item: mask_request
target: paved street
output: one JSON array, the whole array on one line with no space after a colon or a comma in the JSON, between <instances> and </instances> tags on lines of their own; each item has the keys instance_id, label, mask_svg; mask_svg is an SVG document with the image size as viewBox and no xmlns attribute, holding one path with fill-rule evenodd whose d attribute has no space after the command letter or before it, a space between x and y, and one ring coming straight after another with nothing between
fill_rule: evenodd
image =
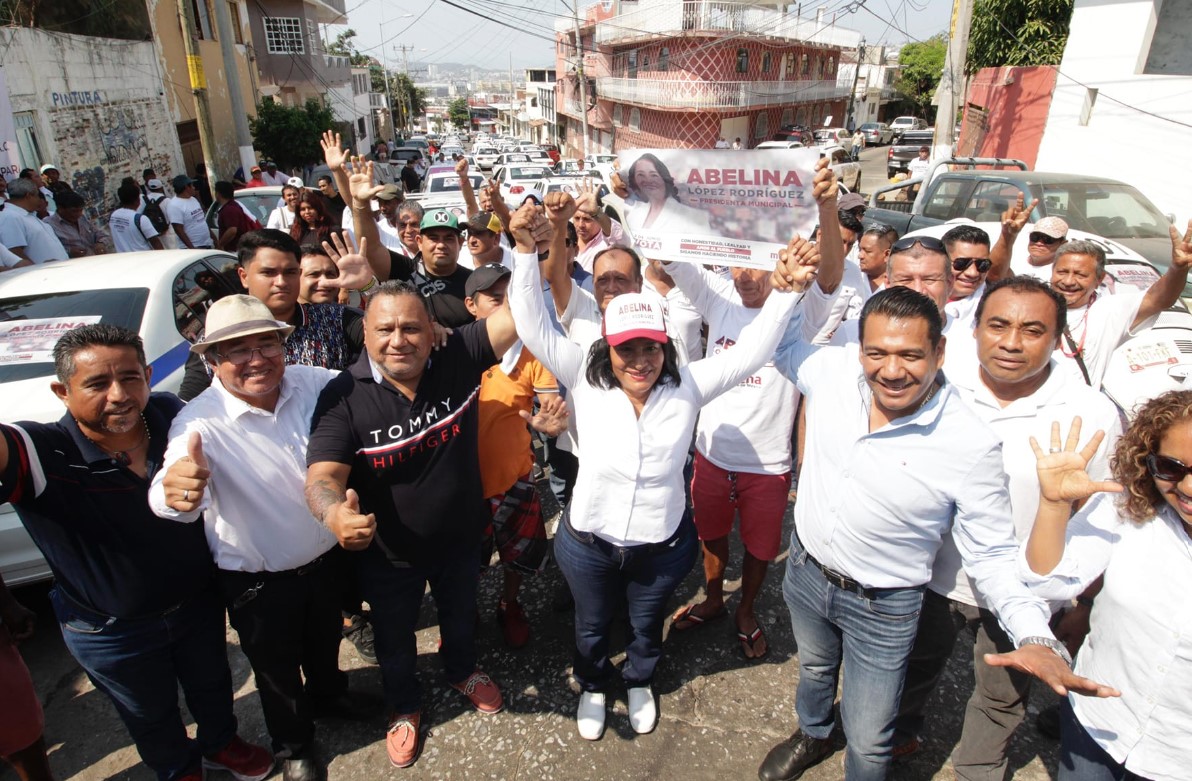
<instances>
[{"instance_id":1,"label":"paved street","mask_svg":"<svg viewBox=\"0 0 1192 781\"><path fill-rule=\"evenodd\" d=\"M500 573L489 571L482 585L481 665L502 684L508 706L504 713L491 717L474 712L442 680L434 653L438 637L432 608L426 607L419 633L420 671L428 707L423 723L429 731L421 758L411 770L392 770L385 755L382 718L366 724L324 722L318 735L330 758L331 781L355 779L550 779L584 781L591 779L649 779L691 781L756 778L756 767L771 745L793 730L793 693L797 675L795 648L780 590L781 560L759 600L760 619L768 632L772 652L763 664L747 663L737 650L730 618L689 633L670 635L656 688L661 698L661 722L653 734L637 737L628 726L622 690L603 739L592 744L577 737L573 717L577 699L567 682L572 644L569 614L552 610L552 598L563 580L554 568L527 586L524 604L536 631L530 646L517 652L505 650L492 614ZM21 647L46 707L51 764L60 781L152 781L107 699L95 691L66 654L42 587L22 590L17 595L41 615L37 636ZM964 702L971 687L970 643L957 652L930 712L925 752L891 772L893 781L923 781L954 778L946 758L958 737ZM1055 744L1039 736L1028 721L1014 741L1010 765L1019 781L1046 781L1055 766ZM242 736L267 743L250 669L229 629L229 646ZM362 666L345 642L340 657L354 688L380 690L377 668ZM842 779L842 751L803 776L810 781ZM675 597L675 607L697 595L703 579L698 564ZM736 546L728 587L733 593L738 586L740 549ZM1 771L0 781L16 781L12 771ZM211 779L231 778L218 772Z\"/></svg>"},{"instance_id":2,"label":"paved street","mask_svg":"<svg viewBox=\"0 0 1192 781\"><path fill-rule=\"evenodd\" d=\"M861 191L867 198L877 188L890 183L886 175L886 163L889 146L874 147L869 145L861 152L862 176L862 184Z\"/></svg>"}]
</instances>

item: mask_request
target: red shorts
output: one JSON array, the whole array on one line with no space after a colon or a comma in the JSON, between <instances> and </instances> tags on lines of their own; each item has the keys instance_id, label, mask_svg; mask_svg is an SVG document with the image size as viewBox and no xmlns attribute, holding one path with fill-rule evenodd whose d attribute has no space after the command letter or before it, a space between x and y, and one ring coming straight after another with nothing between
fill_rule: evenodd
<instances>
[{"instance_id":1,"label":"red shorts","mask_svg":"<svg viewBox=\"0 0 1192 781\"><path fill-rule=\"evenodd\" d=\"M44 729L44 715L28 670L16 647L11 641L7 629L0 625L0 756L8 756L29 747L42 736Z\"/></svg>"},{"instance_id":2,"label":"red shorts","mask_svg":"<svg viewBox=\"0 0 1192 781\"><path fill-rule=\"evenodd\" d=\"M757 559L770 561L776 558L781 546L781 532L791 484L791 472L780 475L725 471L711 462L696 451L691 489L694 520L700 539L706 541L726 537L732 530L734 515L739 513L741 538L746 550Z\"/></svg>"}]
</instances>

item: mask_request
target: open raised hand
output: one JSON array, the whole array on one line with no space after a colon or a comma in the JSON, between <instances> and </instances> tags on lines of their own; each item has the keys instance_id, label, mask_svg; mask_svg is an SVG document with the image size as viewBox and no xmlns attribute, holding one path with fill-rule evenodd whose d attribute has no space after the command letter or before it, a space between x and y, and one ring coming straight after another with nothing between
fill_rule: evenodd
<instances>
[{"instance_id":1,"label":"open raised hand","mask_svg":"<svg viewBox=\"0 0 1192 781\"><path fill-rule=\"evenodd\" d=\"M1104 438L1104 431L1096 431L1083 448L1078 448L1082 422L1079 415L1073 419L1066 442L1061 447L1061 428L1058 421L1052 423L1049 451L1045 453L1034 437L1030 437L1030 445L1037 458L1037 472L1042 500L1055 503L1070 503L1086 499L1099 492L1122 492L1122 485L1113 481L1093 481L1085 470Z\"/></svg>"},{"instance_id":2,"label":"open raised hand","mask_svg":"<svg viewBox=\"0 0 1192 781\"><path fill-rule=\"evenodd\" d=\"M383 190L383 185L374 185L374 166L373 162L357 156L353 156L350 162L345 166L345 170L349 171L349 187L352 198L357 204L371 203L372 199Z\"/></svg>"},{"instance_id":3,"label":"open raised hand","mask_svg":"<svg viewBox=\"0 0 1192 781\"><path fill-rule=\"evenodd\" d=\"M339 277L324 280L328 286L349 290L358 290L367 286L375 278L367 259L367 237L362 237L359 253L350 234L335 232L331 232L331 242L323 241L322 246L339 270Z\"/></svg>"},{"instance_id":4,"label":"open raised hand","mask_svg":"<svg viewBox=\"0 0 1192 781\"><path fill-rule=\"evenodd\" d=\"M348 153L342 144L341 133L326 130L322 135L320 142L323 150L325 162L332 171L341 170L348 159Z\"/></svg>"}]
</instances>

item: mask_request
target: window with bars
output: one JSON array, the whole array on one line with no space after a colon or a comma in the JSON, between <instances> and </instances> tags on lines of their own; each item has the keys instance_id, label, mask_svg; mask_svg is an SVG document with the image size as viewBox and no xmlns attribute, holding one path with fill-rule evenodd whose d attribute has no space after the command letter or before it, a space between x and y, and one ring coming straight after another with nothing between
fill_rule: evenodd
<instances>
[{"instance_id":1,"label":"window with bars","mask_svg":"<svg viewBox=\"0 0 1192 781\"><path fill-rule=\"evenodd\" d=\"M670 52L668 47L662 47L659 56L658 71L667 71L669 67Z\"/></svg>"},{"instance_id":2,"label":"window with bars","mask_svg":"<svg viewBox=\"0 0 1192 781\"><path fill-rule=\"evenodd\" d=\"M761 71L767 74L771 72L772 66L772 54L768 51L763 53L761 63Z\"/></svg>"},{"instance_id":3,"label":"window with bars","mask_svg":"<svg viewBox=\"0 0 1192 781\"><path fill-rule=\"evenodd\" d=\"M301 54L305 53L303 22L302 18L284 17L268 17L263 20L266 39L267 51L271 54Z\"/></svg>"},{"instance_id":4,"label":"window with bars","mask_svg":"<svg viewBox=\"0 0 1192 781\"><path fill-rule=\"evenodd\" d=\"M749 68L749 54L746 48L738 48L736 55L736 73L747 73Z\"/></svg>"},{"instance_id":5,"label":"window with bars","mask_svg":"<svg viewBox=\"0 0 1192 781\"><path fill-rule=\"evenodd\" d=\"M632 108L630 112L629 121L629 126L632 131L641 131L641 114L639 108Z\"/></svg>"},{"instance_id":6,"label":"window with bars","mask_svg":"<svg viewBox=\"0 0 1192 781\"><path fill-rule=\"evenodd\" d=\"M227 0L228 6L229 16L231 23L233 39L236 44L245 44L243 33L241 15L240 17L239 3L234 0Z\"/></svg>"},{"instance_id":7,"label":"window with bars","mask_svg":"<svg viewBox=\"0 0 1192 781\"><path fill-rule=\"evenodd\" d=\"M322 49L317 23L311 19L306 19L307 35L309 43L309 50L311 54L316 54Z\"/></svg>"},{"instance_id":8,"label":"window with bars","mask_svg":"<svg viewBox=\"0 0 1192 781\"><path fill-rule=\"evenodd\" d=\"M612 111L612 122L615 127L621 127L623 124L623 108L621 104L614 104Z\"/></svg>"},{"instance_id":9,"label":"window with bars","mask_svg":"<svg viewBox=\"0 0 1192 781\"><path fill-rule=\"evenodd\" d=\"M783 110L780 121L780 127L786 127L793 124L793 109L788 107Z\"/></svg>"},{"instance_id":10,"label":"window with bars","mask_svg":"<svg viewBox=\"0 0 1192 781\"><path fill-rule=\"evenodd\" d=\"M210 12L206 0L192 0L192 5L198 38L202 40L215 40Z\"/></svg>"}]
</instances>

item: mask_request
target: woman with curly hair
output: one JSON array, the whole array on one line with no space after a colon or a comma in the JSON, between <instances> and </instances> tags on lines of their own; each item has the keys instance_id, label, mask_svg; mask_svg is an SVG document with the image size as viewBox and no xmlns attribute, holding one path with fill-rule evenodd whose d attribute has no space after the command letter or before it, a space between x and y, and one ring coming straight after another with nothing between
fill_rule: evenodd
<instances>
[{"instance_id":1,"label":"woman with curly hair","mask_svg":"<svg viewBox=\"0 0 1192 781\"><path fill-rule=\"evenodd\" d=\"M331 242L331 233L340 233L342 229L332 224L325 200L320 193L303 189L299 196L296 207L296 216L289 230L290 235L301 245L311 245L320 246L325 241Z\"/></svg>"},{"instance_id":2,"label":"woman with curly hair","mask_svg":"<svg viewBox=\"0 0 1192 781\"><path fill-rule=\"evenodd\" d=\"M1091 610L1091 631L1077 659L1076 673L1112 684L1122 691L1119 699L1069 698L1062 708L1059 781L1187 780L1192 756L1192 510L1192 391L1171 391L1142 405L1130 429L1119 440L1110 466L1117 482L1093 482L1084 468L1101 440L1100 432L1079 451L1080 421L1077 417L1063 447L1058 424L1052 428L1050 452L1045 453L1033 439L1042 496L1035 524L1024 550L1023 576L1040 597L1071 600L1103 572L1105 582ZM1072 502L1091 499L1079 512L1069 518Z\"/></svg>"}]
</instances>

